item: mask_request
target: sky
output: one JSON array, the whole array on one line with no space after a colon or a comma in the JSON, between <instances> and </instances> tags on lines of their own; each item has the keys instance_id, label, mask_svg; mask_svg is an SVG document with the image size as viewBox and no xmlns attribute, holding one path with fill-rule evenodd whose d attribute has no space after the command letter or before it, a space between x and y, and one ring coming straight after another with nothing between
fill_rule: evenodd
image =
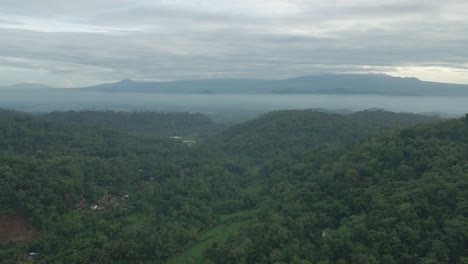
<instances>
[{"instance_id":1,"label":"sky","mask_svg":"<svg viewBox=\"0 0 468 264\"><path fill-rule=\"evenodd\" d=\"M0 85L24 82L35 82L60 87L77 87L129 79L149 81L225 78L250 78L279 79L307 75L342 73L383 73L404 77L416 77L422 80L468 84L468 1L464 0L272 0L86 0L73 1L53 0L0 0Z\"/></svg>"}]
</instances>

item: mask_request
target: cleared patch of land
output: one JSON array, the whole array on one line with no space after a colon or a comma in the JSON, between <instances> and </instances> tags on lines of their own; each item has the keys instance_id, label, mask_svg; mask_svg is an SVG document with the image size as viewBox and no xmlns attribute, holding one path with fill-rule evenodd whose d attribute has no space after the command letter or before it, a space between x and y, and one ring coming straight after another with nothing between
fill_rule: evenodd
<instances>
[{"instance_id":1,"label":"cleared patch of land","mask_svg":"<svg viewBox=\"0 0 468 264\"><path fill-rule=\"evenodd\" d=\"M30 241L37 237L37 233L35 229L30 226L26 218L22 214L18 213L6 213L0 215L0 248L6 247L10 244L19 243L25 243Z\"/></svg>"}]
</instances>

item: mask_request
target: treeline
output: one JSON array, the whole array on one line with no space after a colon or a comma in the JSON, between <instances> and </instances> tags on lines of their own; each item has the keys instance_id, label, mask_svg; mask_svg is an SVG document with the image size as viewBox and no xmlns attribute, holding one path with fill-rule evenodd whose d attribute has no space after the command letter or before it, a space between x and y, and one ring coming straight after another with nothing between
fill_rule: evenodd
<instances>
[{"instance_id":1,"label":"treeline","mask_svg":"<svg viewBox=\"0 0 468 264\"><path fill-rule=\"evenodd\" d=\"M231 127L222 132L218 137L219 143L225 151L235 156L247 157L256 161L261 162L279 155L292 154L298 154L323 144L346 145L356 143L371 136L381 133L390 129L409 127L419 124L439 122L442 118L436 117L405 113L395 113L383 111L364 111L351 114L344 114L324 113L312 110L284 110L270 112L260 117Z\"/></svg>"},{"instance_id":2,"label":"treeline","mask_svg":"<svg viewBox=\"0 0 468 264\"><path fill-rule=\"evenodd\" d=\"M92 125L96 125L134 134L156 137L183 136L195 136L200 134L211 133L217 130L219 125L215 124L209 117L198 113L178 113L146 112L128 112L104 111L82 110L84 111L58 111L40 115L45 119L56 122Z\"/></svg>"}]
</instances>

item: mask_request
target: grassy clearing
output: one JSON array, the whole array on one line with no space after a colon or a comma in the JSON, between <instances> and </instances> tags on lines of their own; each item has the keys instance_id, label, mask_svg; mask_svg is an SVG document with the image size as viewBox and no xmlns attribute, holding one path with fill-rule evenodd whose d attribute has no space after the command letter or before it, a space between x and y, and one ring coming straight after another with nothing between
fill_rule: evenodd
<instances>
[{"instance_id":1,"label":"grassy clearing","mask_svg":"<svg viewBox=\"0 0 468 264\"><path fill-rule=\"evenodd\" d=\"M221 215L220 217L221 223L205 232L197 241L180 254L169 260L168 264L186 264L184 263L196 264L207 263L203 256L204 252L216 242L221 243L225 241L229 236L238 232L248 221L251 217L259 211L259 209L253 209L226 215Z\"/></svg>"},{"instance_id":2,"label":"grassy clearing","mask_svg":"<svg viewBox=\"0 0 468 264\"><path fill-rule=\"evenodd\" d=\"M213 243L218 242L218 243L222 242L231 234L238 232L242 226L246 221L227 224L222 224L215 227L209 230L198 239L193 245L177 256L168 261L169 264L179 264L188 263L192 264L205 263L203 254Z\"/></svg>"}]
</instances>

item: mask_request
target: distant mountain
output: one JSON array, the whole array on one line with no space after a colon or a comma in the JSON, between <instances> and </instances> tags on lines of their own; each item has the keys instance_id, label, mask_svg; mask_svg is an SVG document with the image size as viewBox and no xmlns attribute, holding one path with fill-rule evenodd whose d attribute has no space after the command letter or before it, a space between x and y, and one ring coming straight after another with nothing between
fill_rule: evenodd
<instances>
[{"instance_id":1,"label":"distant mountain","mask_svg":"<svg viewBox=\"0 0 468 264\"><path fill-rule=\"evenodd\" d=\"M395 77L383 74L344 74L342 75L332 75L310 76L294 78L285 80L281 80L274 90L277 93L316 93L339 94L372 94L395 95L438 95L442 96L459 95L468 95L468 85L441 83L422 81L416 78L407 78Z\"/></svg>"},{"instance_id":2,"label":"distant mountain","mask_svg":"<svg viewBox=\"0 0 468 264\"><path fill-rule=\"evenodd\" d=\"M180 81L158 82L142 82L130 80L125 80L115 83L111 83L82 88L80 89L104 92L127 92L150 93L199 93L203 94L224 93L234 93L238 94L247 93L267 93L273 91L268 88L268 83L273 82L269 80L241 79L210 79L208 80L192 80Z\"/></svg>"},{"instance_id":3,"label":"distant mountain","mask_svg":"<svg viewBox=\"0 0 468 264\"><path fill-rule=\"evenodd\" d=\"M212 94L222 93L223 94L267 94L272 93L285 94L366 94L432 96L457 96L461 95L468 96L468 85L442 83L428 82L413 78L406 78L394 77L383 74L342 74L340 75L329 75L309 76L280 80L242 79L223 79L201 80L174 81L164 82L142 82L129 80L125 80L115 83L111 83L81 88L80 89L88 91L107 92L112 92L119 93L124 92L147 93L189 93Z\"/></svg>"},{"instance_id":4,"label":"distant mountain","mask_svg":"<svg viewBox=\"0 0 468 264\"><path fill-rule=\"evenodd\" d=\"M159 82L146 82L130 80L124 80L114 83L109 83L66 90L114 93L150 93L203 94L207 95L214 94L329 94L346 95L361 94L427 96L468 96L468 85L430 82L422 81L415 78L404 78L381 74L329 74L327 75L308 76L278 80L248 79L222 79L190 80ZM20 83L7 86L0 86L0 90L27 90L50 89L50 86L32 83Z\"/></svg>"},{"instance_id":5,"label":"distant mountain","mask_svg":"<svg viewBox=\"0 0 468 264\"><path fill-rule=\"evenodd\" d=\"M18 83L16 84L10 85L0 86L0 91L1 89L8 90L24 90L35 89L33 90L40 89L48 89L53 88L53 87L46 85L35 83Z\"/></svg>"}]
</instances>

